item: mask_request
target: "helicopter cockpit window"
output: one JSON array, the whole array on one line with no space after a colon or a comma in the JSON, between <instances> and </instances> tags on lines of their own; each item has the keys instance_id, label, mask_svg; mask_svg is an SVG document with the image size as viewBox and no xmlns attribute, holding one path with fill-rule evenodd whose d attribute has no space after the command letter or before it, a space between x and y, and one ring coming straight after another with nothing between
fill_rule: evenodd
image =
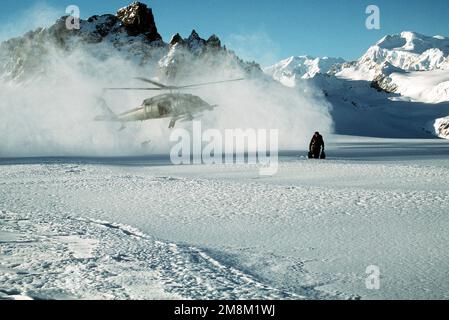
<instances>
[{"instance_id":1,"label":"helicopter cockpit window","mask_svg":"<svg viewBox=\"0 0 449 320\"><path fill-rule=\"evenodd\" d=\"M171 102L169 101L158 102L158 107L159 115L162 116L168 115L171 111Z\"/></svg>"}]
</instances>

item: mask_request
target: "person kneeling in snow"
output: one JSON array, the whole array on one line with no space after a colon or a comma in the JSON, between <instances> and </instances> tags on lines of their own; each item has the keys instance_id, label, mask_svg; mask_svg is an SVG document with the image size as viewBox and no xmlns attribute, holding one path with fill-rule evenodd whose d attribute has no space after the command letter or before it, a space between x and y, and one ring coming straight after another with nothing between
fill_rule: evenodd
<instances>
[{"instance_id":1,"label":"person kneeling in snow","mask_svg":"<svg viewBox=\"0 0 449 320\"><path fill-rule=\"evenodd\" d=\"M323 159L325 158L324 147L324 141L322 136L319 132L315 132L314 136L313 136L309 146L309 158L313 158L318 159L320 158Z\"/></svg>"}]
</instances>

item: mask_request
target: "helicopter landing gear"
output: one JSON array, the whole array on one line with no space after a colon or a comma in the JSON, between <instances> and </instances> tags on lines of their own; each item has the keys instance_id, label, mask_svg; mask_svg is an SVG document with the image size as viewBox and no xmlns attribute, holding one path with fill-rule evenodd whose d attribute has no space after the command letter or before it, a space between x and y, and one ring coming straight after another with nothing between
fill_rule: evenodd
<instances>
[{"instance_id":1,"label":"helicopter landing gear","mask_svg":"<svg viewBox=\"0 0 449 320\"><path fill-rule=\"evenodd\" d=\"M179 119L175 118L172 118L169 125L169 129L173 129L175 127L176 121Z\"/></svg>"},{"instance_id":2,"label":"helicopter landing gear","mask_svg":"<svg viewBox=\"0 0 449 320\"><path fill-rule=\"evenodd\" d=\"M141 143L141 147L144 148L148 147L152 144L152 140L149 140L145 141Z\"/></svg>"},{"instance_id":3,"label":"helicopter landing gear","mask_svg":"<svg viewBox=\"0 0 449 320\"><path fill-rule=\"evenodd\" d=\"M124 123L121 123L121 127L117 130L120 132L126 129L126 127Z\"/></svg>"}]
</instances>

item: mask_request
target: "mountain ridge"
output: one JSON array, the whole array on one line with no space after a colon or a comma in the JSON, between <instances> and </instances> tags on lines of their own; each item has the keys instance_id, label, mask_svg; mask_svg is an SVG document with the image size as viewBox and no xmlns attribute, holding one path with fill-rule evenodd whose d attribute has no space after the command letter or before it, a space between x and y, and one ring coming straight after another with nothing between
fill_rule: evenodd
<instances>
[{"instance_id":1,"label":"mountain ridge","mask_svg":"<svg viewBox=\"0 0 449 320\"><path fill-rule=\"evenodd\" d=\"M41 28L28 32L22 36L13 38L0 43L0 58L3 63L0 66L0 76L12 80L23 80L34 75L45 74L44 65L50 51L55 49L61 51L72 52L80 47L86 48L92 51L93 55L110 56L118 52L126 59L133 60L139 65L152 64L151 69L156 69L157 77L168 77L167 81L174 81L175 73L172 69L175 63L173 57L185 56L183 62L201 60L208 54L220 54L222 59L235 67L251 74L253 72L262 73L260 66L255 63L244 62L232 51L226 49L216 35L211 35L207 40L201 38L194 29L188 38L183 38L178 34L174 35L169 43L164 42L158 31L152 10L147 5L140 2L133 2L129 6L119 9L115 15L109 14L95 15L85 20L80 19L80 28L71 30L66 27L67 16L60 17L50 28ZM180 67L179 62L175 65ZM179 51L175 55L174 51Z\"/></svg>"},{"instance_id":2,"label":"mountain ridge","mask_svg":"<svg viewBox=\"0 0 449 320\"><path fill-rule=\"evenodd\" d=\"M313 67L304 70L289 68L289 60L284 60L263 70L276 80L294 88L296 79L314 78L319 73L332 75L338 78L359 81L369 81L374 89L391 93L400 93L414 100L432 103L449 101L449 38L441 36L426 36L415 32L405 31L398 34L384 36L366 51L357 61L342 61L333 63L322 70L313 71ZM426 73L435 80L426 87L420 84L422 91L412 93L408 88L408 78L421 76ZM331 61L336 58L317 58L317 60L327 59Z\"/></svg>"},{"instance_id":3,"label":"mountain ridge","mask_svg":"<svg viewBox=\"0 0 449 320\"><path fill-rule=\"evenodd\" d=\"M409 121L424 133L429 133L444 138L449 138L447 110L449 99L449 38L441 36L427 36L414 32L407 31L397 34L384 36L367 50L358 60L335 63L320 70L312 64L303 62L311 58L303 55L299 68L294 67L293 58L285 59L274 65L264 69L267 74L286 86L296 88L312 86L322 91L333 106L333 117L337 124L337 131L349 134L356 134L348 129L351 125L351 120L345 119L353 117L353 121L362 122L363 112L370 112L373 118L379 118L378 127L384 126L386 119L385 112L398 118L398 125L404 115L403 106L407 105L409 109L416 113ZM366 122L364 130L371 127L372 123ZM429 109L429 105L438 105L435 109ZM373 127L369 132L380 132ZM392 135L403 137L398 133L392 132ZM311 61L322 61L322 57ZM340 128L337 123L345 123Z\"/></svg>"},{"instance_id":4,"label":"mountain ridge","mask_svg":"<svg viewBox=\"0 0 449 320\"><path fill-rule=\"evenodd\" d=\"M346 61L341 58L319 57L314 57L306 55L300 56L291 56L270 67L264 68L264 72L268 74L278 81L289 86L294 86L294 79L304 79L313 78L316 74L321 73L327 74L333 66L344 63Z\"/></svg>"}]
</instances>

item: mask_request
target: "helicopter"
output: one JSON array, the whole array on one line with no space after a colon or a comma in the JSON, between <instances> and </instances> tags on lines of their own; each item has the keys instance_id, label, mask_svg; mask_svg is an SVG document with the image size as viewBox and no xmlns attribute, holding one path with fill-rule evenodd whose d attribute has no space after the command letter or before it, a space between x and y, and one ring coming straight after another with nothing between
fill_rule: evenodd
<instances>
[{"instance_id":1,"label":"helicopter","mask_svg":"<svg viewBox=\"0 0 449 320\"><path fill-rule=\"evenodd\" d=\"M185 89L196 88L204 86L240 81L244 80L244 78L235 79L179 86L166 85L153 80L139 77L134 79L151 84L156 87L146 88L104 88L105 91L112 90L126 90L149 91L168 91L168 93L161 94L144 100L140 106L120 114L115 114L107 105L105 100L101 98L99 100L101 106L105 114L95 118L95 121L101 121L120 122L122 126L121 130L125 128L124 123L129 122L143 121L157 119L171 118L169 126L169 129L174 128L177 121L191 121L196 117L201 116L204 111L212 111L218 105L211 105L199 97L194 95L180 92Z\"/></svg>"}]
</instances>

